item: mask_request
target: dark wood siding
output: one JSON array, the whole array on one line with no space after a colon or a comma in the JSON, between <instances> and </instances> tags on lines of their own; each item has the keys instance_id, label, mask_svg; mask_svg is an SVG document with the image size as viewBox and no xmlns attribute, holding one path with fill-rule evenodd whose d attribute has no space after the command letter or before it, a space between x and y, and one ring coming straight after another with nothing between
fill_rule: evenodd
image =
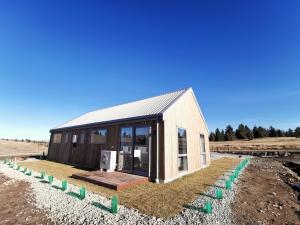
<instances>
[{"instance_id":1,"label":"dark wood siding","mask_svg":"<svg viewBox=\"0 0 300 225\"><path fill-rule=\"evenodd\" d=\"M99 125L97 126L72 129L68 129L57 131L52 131L49 146L48 159L52 161L73 165L79 168L94 169L99 169L100 165L101 150L107 150L118 151L120 146L120 128L124 126L142 126L144 125L151 126L151 170L149 176L153 181L156 177L156 118L151 120L130 121L114 124L107 124L104 126ZM107 129L107 140L105 144L95 144L91 143L91 134L92 130L102 128ZM159 175L161 180L164 177L163 170L164 165L163 160L163 123L160 121L160 163L159 167L160 171ZM62 133L61 143L53 143L53 135L56 133ZM72 144L72 136L77 134L77 141L76 145ZM85 133L84 143L80 143L82 133ZM68 133L68 138L67 143L65 140ZM119 156L117 153L117 161Z\"/></svg>"}]
</instances>

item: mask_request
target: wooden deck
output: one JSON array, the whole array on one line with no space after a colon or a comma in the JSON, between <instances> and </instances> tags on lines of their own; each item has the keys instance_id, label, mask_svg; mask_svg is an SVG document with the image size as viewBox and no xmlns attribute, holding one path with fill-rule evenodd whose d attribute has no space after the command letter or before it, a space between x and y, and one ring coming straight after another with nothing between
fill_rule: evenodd
<instances>
[{"instance_id":1,"label":"wooden deck","mask_svg":"<svg viewBox=\"0 0 300 225\"><path fill-rule=\"evenodd\" d=\"M105 172L97 170L98 171L84 172L86 173L73 174L72 177L78 179L84 180L85 181L112 189L119 191L136 185L141 184L148 182L148 178L146 177L131 174L114 171L115 172Z\"/></svg>"}]
</instances>

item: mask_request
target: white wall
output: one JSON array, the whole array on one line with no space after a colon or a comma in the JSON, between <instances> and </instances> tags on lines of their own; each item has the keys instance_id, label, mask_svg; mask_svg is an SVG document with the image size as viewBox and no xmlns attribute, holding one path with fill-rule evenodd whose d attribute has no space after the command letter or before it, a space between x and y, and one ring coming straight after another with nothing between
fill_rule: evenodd
<instances>
[{"instance_id":1,"label":"white wall","mask_svg":"<svg viewBox=\"0 0 300 225\"><path fill-rule=\"evenodd\" d=\"M165 111L163 115L164 125L164 137L165 179L164 183L170 181L185 174L193 172L201 168L203 165L200 164L200 134L204 134L205 138L205 142L207 155L206 160L208 165L210 164L210 160L209 141L208 136L209 136L206 124L198 106L198 104L194 94L190 87L181 97L180 96L172 106ZM187 133L187 149L188 167L188 171L182 172L178 172L178 136L177 129L179 128L185 128Z\"/></svg>"}]
</instances>

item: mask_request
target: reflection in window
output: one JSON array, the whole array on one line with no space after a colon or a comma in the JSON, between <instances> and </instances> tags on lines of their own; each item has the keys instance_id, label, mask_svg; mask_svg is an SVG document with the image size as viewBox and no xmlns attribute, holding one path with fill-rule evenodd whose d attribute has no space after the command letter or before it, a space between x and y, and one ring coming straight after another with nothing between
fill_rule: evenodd
<instances>
[{"instance_id":1,"label":"reflection in window","mask_svg":"<svg viewBox=\"0 0 300 225\"><path fill-rule=\"evenodd\" d=\"M91 143L94 144L105 144L107 139L107 129L100 128L102 129L92 130L91 133Z\"/></svg>"},{"instance_id":2,"label":"reflection in window","mask_svg":"<svg viewBox=\"0 0 300 225\"><path fill-rule=\"evenodd\" d=\"M80 136L80 144L84 144L85 134L85 132L82 132Z\"/></svg>"},{"instance_id":3,"label":"reflection in window","mask_svg":"<svg viewBox=\"0 0 300 225\"><path fill-rule=\"evenodd\" d=\"M65 135L65 143L68 143L69 135L67 132Z\"/></svg>"},{"instance_id":4,"label":"reflection in window","mask_svg":"<svg viewBox=\"0 0 300 225\"><path fill-rule=\"evenodd\" d=\"M53 139L53 143L61 143L62 134L60 133L56 133L55 135L54 133Z\"/></svg>"},{"instance_id":5,"label":"reflection in window","mask_svg":"<svg viewBox=\"0 0 300 225\"><path fill-rule=\"evenodd\" d=\"M150 127L138 127L137 129L136 127L135 143L135 144L140 146L144 146L148 145L149 128Z\"/></svg>"},{"instance_id":6,"label":"reflection in window","mask_svg":"<svg viewBox=\"0 0 300 225\"><path fill-rule=\"evenodd\" d=\"M184 171L188 169L187 152L187 143L186 134L186 130L181 128L178 128L178 167L179 171Z\"/></svg>"}]
</instances>

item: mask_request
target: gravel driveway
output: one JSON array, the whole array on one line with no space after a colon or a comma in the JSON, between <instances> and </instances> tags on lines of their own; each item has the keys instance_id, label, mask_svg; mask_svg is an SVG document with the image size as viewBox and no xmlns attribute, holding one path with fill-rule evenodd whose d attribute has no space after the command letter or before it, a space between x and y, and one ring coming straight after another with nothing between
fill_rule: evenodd
<instances>
[{"instance_id":1,"label":"gravel driveway","mask_svg":"<svg viewBox=\"0 0 300 225\"><path fill-rule=\"evenodd\" d=\"M34 176L40 176L37 173L33 172L32 176L27 176L20 172L14 170L1 162L0 168L0 172L9 177L24 181L30 184L32 191L30 194L33 204L40 209L51 218L53 222L60 224L73 225L78 224L82 225L115 224L209 224L232 224L232 215L229 204L233 201L236 190L236 184L233 184L231 192L224 189L225 183L224 177L220 177L215 184L215 186L210 188L207 192L202 194L182 212L171 219L165 220L145 215L140 213L136 210L120 206L118 213L114 215L109 212L109 208L111 204L110 200L100 195L87 192L86 199L80 200L65 193L70 192L79 193L79 188L69 184L68 189L64 192L52 186L61 186L61 181L55 179L51 187L48 183L43 182ZM207 200L211 201L213 209L212 214L206 214L199 210ZM216 187L220 187L223 191L224 198L221 200L214 199ZM228 179L229 173L223 175Z\"/></svg>"}]
</instances>

